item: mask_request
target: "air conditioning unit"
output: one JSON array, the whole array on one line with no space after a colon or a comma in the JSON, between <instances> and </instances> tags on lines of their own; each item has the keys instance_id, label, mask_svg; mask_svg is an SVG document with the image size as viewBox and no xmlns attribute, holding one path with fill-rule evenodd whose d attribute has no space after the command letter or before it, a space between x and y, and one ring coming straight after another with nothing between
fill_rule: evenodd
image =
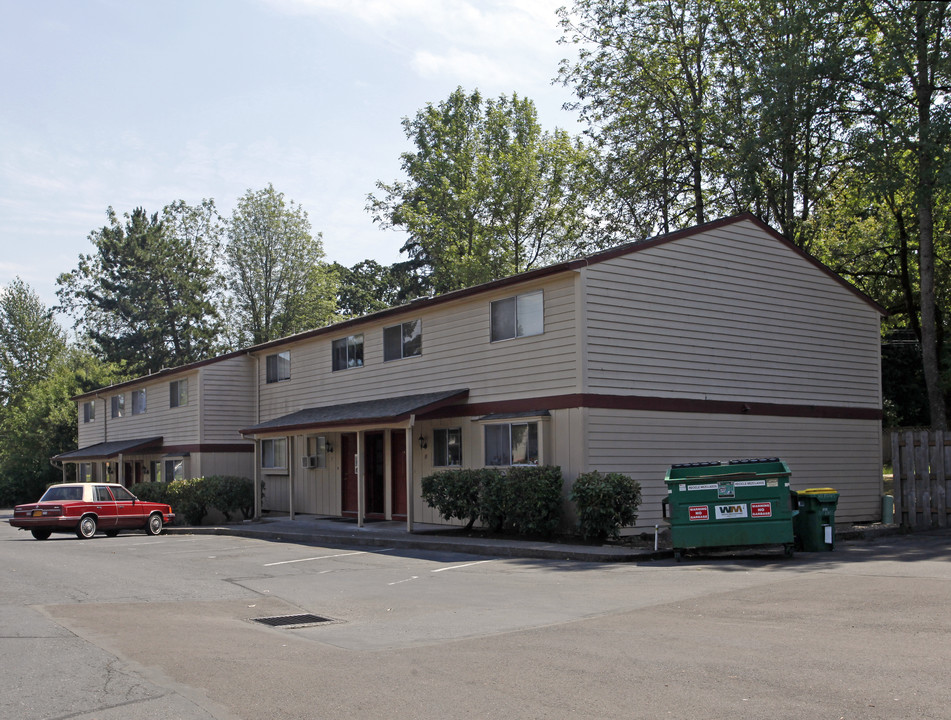
<instances>
[{"instance_id":1,"label":"air conditioning unit","mask_svg":"<svg viewBox=\"0 0 951 720\"><path fill-rule=\"evenodd\" d=\"M301 456L301 468L315 468L317 465L317 456Z\"/></svg>"}]
</instances>

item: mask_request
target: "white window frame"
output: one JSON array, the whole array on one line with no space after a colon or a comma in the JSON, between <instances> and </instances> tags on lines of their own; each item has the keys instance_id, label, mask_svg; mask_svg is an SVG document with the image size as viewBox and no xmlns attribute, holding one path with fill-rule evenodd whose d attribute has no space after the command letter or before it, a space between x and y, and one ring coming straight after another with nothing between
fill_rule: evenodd
<instances>
[{"instance_id":1,"label":"white window frame","mask_svg":"<svg viewBox=\"0 0 951 720\"><path fill-rule=\"evenodd\" d=\"M188 402L188 378L170 381L169 386L169 398L170 408L187 406Z\"/></svg>"},{"instance_id":2,"label":"white window frame","mask_svg":"<svg viewBox=\"0 0 951 720\"><path fill-rule=\"evenodd\" d=\"M422 353L422 327L421 318L404 322L397 325L383 327L384 362L388 362L413 357L420 357ZM399 333L399 354L390 354L387 334Z\"/></svg>"},{"instance_id":3,"label":"white window frame","mask_svg":"<svg viewBox=\"0 0 951 720\"><path fill-rule=\"evenodd\" d=\"M265 363L266 384L274 383L288 380L291 378L290 351L283 351L266 356Z\"/></svg>"},{"instance_id":4,"label":"white window frame","mask_svg":"<svg viewBox=\"0 0 951 720\"><path fill-rule=\"evenodd\" d=\"M261 468L264 470L275 471L287 471L287 437L279 437L277 438L267 438L261 440L260 456Z\"/></svg>"},{"instance_id":5,"label":"white window frame","mask_svg":"<svg viewBox=\"0 0 951 720\"><path fill-rule=\"evenodd\" d=\"M85 424L90 423L95 421L95 400L91 401L87 401L82 404L83 423Z\"/></svg>"},{"instance_id":6,"label":"white window frame","mask_svg":"<svg viewBox=\"0 0 951 720\"><path fill-rule=\"evenodd\" d=\"M537 419L514 419L509 422L496 422L486 423L483 427L483 457L485 466L490 467L535 466L543 465L543 438L542 423ZM531 432L534 427L536 457L534 462L527 460L523 462L514 462L512 429L515 427L525 427L528 434L526 438L526 452L531 451ZM496 429L506 428L508 442L507 457L490 458L492 460L500 460L504 462L490 462L489 454L489 428Z\"/></svg>"},{"instance_id":7,"label":"white window frame","mask_svg":"<svg viewBox=\"0 0 951 720\"><path fill-rule=\"evenodd\" d=\"M490 342L498 342L524 337L544 334L544 294L542 289L537 290L493 301L490 307ZM536 302L540 303L541 314L539 326L525 327L519 323L519 313L527 314L531 306ZM503 313L511 313L511 332L498 327L501 323L496 320Z\"/></svg>"},{"instance_id":8,"label":"white window frame","mask_svg":"<svg viewBox=\"0 0 951 720\"><path fill-rule=\"evenodd\" d=\"M147 412L147 393L145 389L141 389L139 390L133 390L131 394L132 398L132 415L139 415ZM137 403L137 397L139 400Z\"/></svg>"},{"instance_id":9,"label":"white window frame","mask_svg":"<svg viewBox=\"0 0 951 720\"><path fill-rule=\"evenodd\" d=\"M302 457L308 460L305 465L303 460L301 466L310 469L325 469L327 466L327 442L325 436L312 436L305 436L304 449L304 454Z\"/></svg>"},{"instance_id":10,"label":"white window frame","mask_svg":"<svg viewBox=\"0 0 951 720\"><path fill-rule=\"evenodd\" d=\"M169 483L178 480L185 479L185 463L184 458L170 458L164 460L164 482Z\"/></svg>"},{"instance_id":11,"label":"white window frame","mask_svg":"<svg viewBox=\"0 0 951 720\"><path fill-rule=\"evenodd\" d=\"M364 365L364 335L360 333L340 338L332 341L332 371L339 371L361 367ZM346 347L345 362L342 366L338 366L338 349ZM357 357L356 347L359 347L359 357Z\"/></svg>"},{"instance_id":12,"label":"white window frame","mask_svg":"<svg viewBox=\"0 0 951 720\"><path fill-rule=\"evenodd\" d=\"M463 435L461 427L447 427L433 429L433 467L461 467L463 460ZM451 462L450 454L450 433L458 434L458 462ZM441 449L445 451L445 457L439 457L438 451ZM436 438L441 435L445 438L441 444Z\"/></svg>"}]
</instances>

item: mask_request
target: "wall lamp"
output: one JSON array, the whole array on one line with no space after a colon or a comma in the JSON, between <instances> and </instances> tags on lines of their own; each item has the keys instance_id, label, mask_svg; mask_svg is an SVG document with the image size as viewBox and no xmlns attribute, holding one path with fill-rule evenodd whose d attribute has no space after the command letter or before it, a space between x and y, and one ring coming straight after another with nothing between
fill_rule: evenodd
<instances>
[{"instance_id":1,"label":"wall lamp","mask_svg":"<svg viewBox=\"0 0 951 720\"><path fill-rule=\"evenodd\" d=\"M426 438L421 434L418 440L420 449L424 450L428 447L427 446Z\"/></svg>"},{"instance_id":2,"label":"wall lamp","mask_svg":"<svg viewBox=\"0 0 951 720\"><path fill-rule=\"evenodd\" d=\"M332 453L334 452L334 448L332 443L330 442L326 442L325 440L325 451L328 453Z\"/></svg>"}]
</instances>

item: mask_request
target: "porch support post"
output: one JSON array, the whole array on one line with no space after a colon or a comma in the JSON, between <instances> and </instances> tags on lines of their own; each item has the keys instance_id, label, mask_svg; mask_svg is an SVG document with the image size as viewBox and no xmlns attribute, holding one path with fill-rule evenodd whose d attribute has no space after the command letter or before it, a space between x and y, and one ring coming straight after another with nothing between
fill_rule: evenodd
<instances>
[{"instance_id":1,"label":"porch support post","mask_svg":"<svg viewBox=\"0 0 951 720\"><path fill-rule=\"evenodd\" d=\"M124 476L124 469L123 454L119 452L117 463L117 475L118 483L124 487L125 487Z\"/></svg>"},{"instance_id":2,"label":"porch support post","mask_svg":"<svg viewBox=\"0 0 951 720\"><path fill-rule=\"evenodd\" d=\"M358 505L358 527L364 527L365 511L365 492L364 455L364 446L365 442L364 431L360 430L357 434L357 449L355 463L357 473Z\"/></svg>"},{"instance_id":3,"label":"porch support post","mask_svg":"<svg viewBox=\"0 0 951 720\"><path fill-rule=\"evenodd\" d=\"M255 436L254 441L253 459L254 467L254 520L260 521L262 509L261 496L261 488L260 465L259 457L260 441Z\"/></svg>"},{"instance_id":4,"label":"porch support post","mask_svg":"<svg viewBox=\"0 0 951 720\"><path fill-rule=\"evenodd\" d=\"M406 481L407 525L407 532L412 532L413 528L414 498L413 490L414 486L413 471L414 466L413 449L414 421L416 416L412 415L410 419L410 423L405 433Z\"/></svg>"},{"instance_id":5,"label":"porch support post","mask_svg":"<svg viewBox=\"0 0 951 720\"><path fill-rule=\"evenodd\" d=\"M295 456L294 451L294 436L287 436L286 441L286 457L285 461L288 465L289 499L289 519L293 521L295 518L295 468L293 460Z\"/></svg>"}]
</instances>

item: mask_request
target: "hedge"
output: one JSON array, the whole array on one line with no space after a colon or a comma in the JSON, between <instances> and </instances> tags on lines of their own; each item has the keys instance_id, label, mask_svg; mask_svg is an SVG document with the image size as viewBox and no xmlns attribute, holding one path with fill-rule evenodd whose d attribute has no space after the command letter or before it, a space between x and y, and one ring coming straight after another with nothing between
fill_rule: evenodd
<instances>
[{"instance_id":1,"label":"hedge","mask_svg":"<svg viewBox=\"0 0 951 720\"><path fill-rule=\"evenodd\" d=\"M138 483L132 487L133 494L143 500L170 504L174 513L189 525L200 525L211 508L223 513L226 521L231 521L233 514L240 511L245 520L253 516L254 499L253 494L253 482L247 478L231 476L210 476L178 480L169 483L159 482Z\"/></svg>"},{"instance_id":2,"label":"hedge","mask_svg":"<svg viewBox=\"0 0 951 720\"><path fill-rule=\"evenodd\" d=\"M618 539L622 527L630 526L636 523L638 509L641 502L641 489L638 481L619 473L602 474L596 470L579 476L573 484L570 499L577 505L580 534L585 538L592 538L603 540L609 537Z\"/></svg>"}]
</instances>

